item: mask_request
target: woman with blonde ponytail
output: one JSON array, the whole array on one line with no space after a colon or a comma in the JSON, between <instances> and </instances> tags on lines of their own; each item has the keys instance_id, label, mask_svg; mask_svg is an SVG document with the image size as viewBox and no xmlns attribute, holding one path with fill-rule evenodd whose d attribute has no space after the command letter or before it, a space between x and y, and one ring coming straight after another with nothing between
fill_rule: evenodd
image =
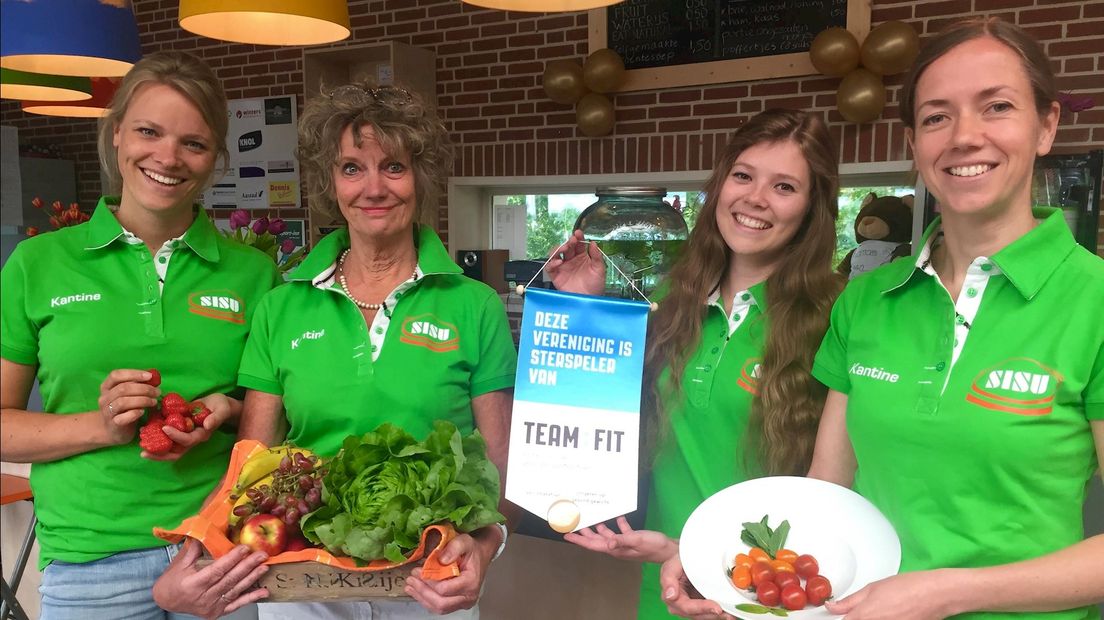
<instances>
[{"instance_id":1,"label":"woman with blonde ponytail","mask_svg":"<svg viewBox=\"0 0 1104 620\"><path fill-rule=\"evenodd\" d=\"M669 276L667 291L650 322L645 374L646 432L651 479L646 530L633 531L622 517L617 533L603 525L566 536L567 541L620 558L646 561L638 617L652 619L711 602L690 599L686 592L660 592L658 565L677 554L677 537L692 510L713 493L746 479L766 475L804 475L809 466L826 389L810 376L814 355L825 333L832 304L843 283L832 271L838 191L837 152L821 117L800 111L769 110L754 116L738 130L720 157L705 188L706 202L697 224ZM604 266L596 247L584 243L577 230L548 265L557 289L581 292L600 292L604 281Z\"/></svg>"}]
</instances>

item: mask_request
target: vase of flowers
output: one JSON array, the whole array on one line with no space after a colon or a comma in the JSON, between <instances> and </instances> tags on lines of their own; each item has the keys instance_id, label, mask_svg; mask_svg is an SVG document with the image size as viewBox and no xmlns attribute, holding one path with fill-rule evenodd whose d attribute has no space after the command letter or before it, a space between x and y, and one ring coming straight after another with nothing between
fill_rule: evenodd
<instances>
[{"instance_id":1,"label":"vase of flowers","mask_svg":"<svg viewBox=\"0 0 1104 620\"><path fill-rule=\"evenodd\" d=\"M91 217L88 213L81 211L78 203L73 202L66 209L60 200L56 200L51 203L49 221L55 231L63 227L76 225L88 221ZM32 199L31 204L35 209L44 210L45 202L37 196ZM28 236L35 236L41 232L36 226L28 226L25 231Z\"/></svg>"},{"instance_id":2,"label":"vase of flowers","mask_svg":"<svg viewBox=\"0 0 1104 620\"><path fill-rule=\"evenodd\" d=\"M249 212L243 209L233 211L229 219L231 231L222 231L227 238L256 248L268 255L276 264L280 273L285 275L302 261L306 253L306 246L297 249L293 239L279 239L279 235L287 230L287 223L279 218L269 218L265 216L253 220Z\"/></svg>"}]
</instances>

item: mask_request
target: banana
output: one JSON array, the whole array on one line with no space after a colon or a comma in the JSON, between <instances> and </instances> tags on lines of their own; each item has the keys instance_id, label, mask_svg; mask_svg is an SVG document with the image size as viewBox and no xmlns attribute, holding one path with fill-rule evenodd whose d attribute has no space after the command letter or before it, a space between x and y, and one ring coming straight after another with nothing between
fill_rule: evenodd
<instances>
[{"instance_id":1,"label":"banana","mask_svg":"<svg viewBox=\"0 0 1104 620\"><path fill-rule=\"evenodd\" d=\"M292 457L296 453L301 453L307 456L314 454L309 450L285 444L269 448L253 456L244 464L231 493L231 499L238 500L244 496L245 490L252 486L262 479L276 471L285 456Z\"/></svg>"},{"instance_id":2,"label":"banana","mask_svg":"<svg viewBox=\"0 0 1104 620\"><path fill-rule=\"evenodd\" d=\"M242 518L234 514L234 511L238 506L247 504L251 501L245 491L249 489L243 489L242 493L236 500L231 508L229 519L229 526L235 526ZM253 482L249 488L260 488L266 485L271 485L274 478L273 472L262 478Z\"/></svg>"}]
</instances>

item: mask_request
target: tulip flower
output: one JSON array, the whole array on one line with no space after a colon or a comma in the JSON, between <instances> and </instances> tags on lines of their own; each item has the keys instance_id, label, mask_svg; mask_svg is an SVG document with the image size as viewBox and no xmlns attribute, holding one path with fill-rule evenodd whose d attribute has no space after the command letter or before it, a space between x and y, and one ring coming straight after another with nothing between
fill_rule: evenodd
<instances>
[{"instance_id":1,"label":"tulip flower","mask_svg":"<svg viewBox=\"0 0 1104 620\"><path fill-rule=\"evenodd\" d=\"M237 209L230 215L229 222L232 230L236 230L249 225L251 218L249 212L243 209Z\"/></svg>"},{"instance_id":2,"label":"tulip flower","mask_svg":"<svg viewBox=\"0 0 1104 620\"><path fill-rule=\"evenodd\" d=\"M283 254L291 254L295 249L296 245L294 240L289 238L282 241L280 249Z\"/></svg>"},{"instance_id":3,"label":"tulip flower","mask_svg":"<svg viewBox=\"0 0 1104 620\"><path fill-rule=\"evenodd\" d=\"M268 231L269 221L267 217L262 217L253 222L252 226L252 230L257 236L262 235Z\"/></svg>"},{"instance_id":4,"label":"tulip flower","mask_svg":"<svg viewBox=\"0 0 1104 620\"><path fill-rule=\"evenodd\" d=\"M286 231L287 225L282 219L278 218L273 218L268 225L268 232L274 235L278 235Z\"/></svg>"}]
</instances>

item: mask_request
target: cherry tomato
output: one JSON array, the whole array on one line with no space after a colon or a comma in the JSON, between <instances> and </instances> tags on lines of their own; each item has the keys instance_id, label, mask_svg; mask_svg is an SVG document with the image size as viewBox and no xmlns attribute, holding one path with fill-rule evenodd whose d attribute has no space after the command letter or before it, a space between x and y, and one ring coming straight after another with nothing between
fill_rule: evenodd
<instances>
[{"instance_id":1,"label":"cherry tomato","mask_svg":"<svg viewBox=\"0 0 1104 620\"><path fill-rule=\"evenodd\" d=\"M734 566L745 566L749 568L754 564L754 560L750 556L746 554L737 554L734 560Z\"/></svg>"},{"instance_id":2,"label":"cherry tomato","mask_svg":"<svg viewBox=\"0 0 1104 620\"><path fill-rule=\"evenodd\" d=\"M764 560L768 561L772 559L764 550L758 547L752 547L748 554L753 561Z\"/></svg>"},{"instance_id":3,"label":"cherry tomato","mask_svg":"<svg viewBox=\"0 0 1104 620\"><path fill-rule=\"evenodd\" d=\"M800 578L793 572L777 572L775 576L775 582L780 588L785 589L787 585L794 584L800 586L801 584Z\"/></svg>"},{"instance_id":4,"label":"cherry tomato","mask_svg":"<svg viewBox=\"0 0 1104 620\"><path fill-rule=\"evenodd\" d=\"M781 604L788 610L800 610L804 608L807 601L806 591L802 589L800 585L791 584L781 589Z\"/></svg>"},{"instance_id":5,"label":"cherry tomato","mask_svg":"<svg viewBox=\"0 0 1104 620\"><path fill-rule=\"evenodd\" d=\"M782 549L776 554L775 559L784 561L788 562L792 565L798 556L797 552L787 549Z\"/></svg>"},{"instance_id":6,"label":"cherry tomato","mask_svg":"<svg viewBox=\"0 0 1104 620\"><path fill-rule=\"evenodd\" d=\"M794 568L798 575L805 579L812 577L819 574L819 567L817 561L812 555L805 554L798 556L794 563Z\"/></svg>"},{"instance_id":7,"label":"cherry tomato","mask_svg":"<svg viewBox=\"0 0 1104 620\"><path fill-rule=\"evenodd\" d=\"M758 588L762 583L769 582L773 583L775 573L768 562L762 561L763 562L758 562L752 567L750 572L751 576L752 584Z\"/></svg>"},{"instance_id":8,"label":"cherry tomato","mask_svg":"<svg viewBox=\"0 0 1104 620\"><path fill-rule=\"evenodd\" d=\"M756 591L758 601L764 605L772 607L779 605L781 598L781 591L776 583L770 582L765 582L761 585L757 586Z\"/></svg>"},{"instance_id":9,"label":"cherry tomato","mask_svg":"<svg viewBox=\"0 0 1104 620\"><path fill-rule=\"evenodd\" d=\"M832 587L828 579L820 574L809 578L806 585L806 589L809 604L815 606L820 606L832 595Z\"/></svg>"},{"instance_id":10,"label":"cherry tomato","mask_svg":"<svg viewBox=\"0 0 1104 620\"><path fill-rule=\"evenodd\" d=\"M733 569L731 576L731 581L737 588L746 589L751 585L751 575L749 566L739 565Z\"/></svg>"},{"instance_id":11,"label":"cherry tomato","mask_svg":"<svg viewBox=\"0 0 1104 620\"><path fill-rule=\"evenodd\" d=\"M771 566L777 573L786 572L795 572L795 568L791 563L784 560L777 560L777 559L770 562Z\"/></svg>"}]
</instances>

